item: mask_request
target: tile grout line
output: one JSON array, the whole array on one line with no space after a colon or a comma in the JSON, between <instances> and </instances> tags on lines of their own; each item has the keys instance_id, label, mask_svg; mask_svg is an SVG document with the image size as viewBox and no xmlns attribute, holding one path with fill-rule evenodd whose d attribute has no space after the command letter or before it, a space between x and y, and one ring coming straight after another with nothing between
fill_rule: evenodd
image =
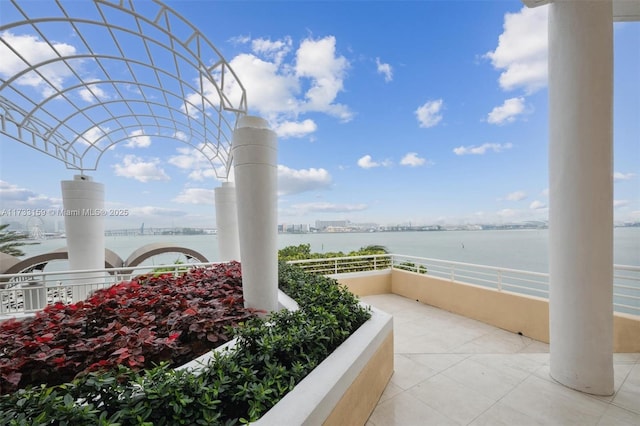
<instances>
[{"instance_id":1,"label":"tile grout line","mask_svg":"<svg viewBox=\"0 0 640 426\"><path fill-rule=\"evenodd\" d=\"M525 382L529 378L534 375L534 372L526 372L528 375L521 380L510 390L499 398L485 410L479 414L466 425L472 424L475 421L481 416L490 410L505 398L509 394L514 391ZM509 408L516 411L522 415L527 417L531 417L529 415L513 407ZM454 380L456 379L451 379Z\"/></svg>"}]
</instances>

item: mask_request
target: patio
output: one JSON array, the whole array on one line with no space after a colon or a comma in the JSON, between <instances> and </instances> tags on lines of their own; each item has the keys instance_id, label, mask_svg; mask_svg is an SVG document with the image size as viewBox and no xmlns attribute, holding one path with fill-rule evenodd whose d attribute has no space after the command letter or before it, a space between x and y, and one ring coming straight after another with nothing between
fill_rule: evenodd
<instances>
[{"instance_id":1,"label":"patio","mask_svg":"<svg viewBox=\"0 0 640 426\"><path fill-rule=\"evenodd\" d=\"M367 425L372 426L405 425L634 425L640 424L640 354L614 354L615 394L609 397L597 397L574 391L553 381L549 375L549 348L547 344L393 294L363 296L362 301L394 315L395 371Z\"/></svg>"}]
</instances>

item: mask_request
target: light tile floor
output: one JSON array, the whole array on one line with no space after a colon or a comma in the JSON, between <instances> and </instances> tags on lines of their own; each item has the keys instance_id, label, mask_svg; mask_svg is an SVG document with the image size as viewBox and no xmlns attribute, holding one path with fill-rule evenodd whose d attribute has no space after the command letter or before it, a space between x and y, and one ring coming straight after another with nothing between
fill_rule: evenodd
<instances>
[{"instance_id":1,"label":"light tile floor","mask_svg":"<svg viewBox=\"0 0 640 426\"><path fill-rule=\"evenodd\" d=\"M395 371L376 408L367 422L367 426L416 425L503 425L507 426L546 425L591 425L640 426L640 354L614 354L615 394L609 397L598 397L571 390L553 381L549 375L549 345L392 294L361 297L363 301L394 315Z\"/></svg>"}]
</instances>

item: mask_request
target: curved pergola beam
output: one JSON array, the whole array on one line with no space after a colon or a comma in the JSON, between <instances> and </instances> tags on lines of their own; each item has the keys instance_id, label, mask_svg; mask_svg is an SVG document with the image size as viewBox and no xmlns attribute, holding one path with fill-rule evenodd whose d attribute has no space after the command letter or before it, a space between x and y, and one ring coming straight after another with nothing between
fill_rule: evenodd
<instances>
[{"instance_id":1,"label":"curved pergola beam","mask_svg":"<svg viewBox=\"0 0 640 426\"><path fill-rule=\"evenodd\" d=\"M158 0L139 2L134 1L92 0L93 8L83 8L82 16L75 12L76 2L58 1L41 8L16 0L3 3L3 23L0 27L0 46L25 66L12 75L0 80L0 133L62 161L68 168L80 170L95 170L106 149L96 144L108 137L107 148L136 135L128 135L128 130L137 128L146 136L155 137L159 131L171 129L185 133L189 139L187 143L200 151L226 179L231 168L230 144L237 121L247 110L245 90L234 72L215 46L194 26ZM12 37L31 36L48 53L30 62L30 56L11 44ZM68 46L68 51L51 41L59 39L60 29L75 35L78 42ZM109 129L95 141L86 140L86 133L109 122ZM63 71L59 80L51 75L52 66ZM113 100L109 100L99 93L107 93ZM38 90L47 94L40 100ZM224 164L223 168L215 167L218 162ZM100 43L91 42L101 36ZM33 80L25 85L25 77Z\"/></svg>"},{"instance_id":2,"label":"curved pergola beam","mask_svg":"<svg viewBox=\"0 0 640 426\"><path fill-rule=\"evenodd\" d=\"M196 259L200 262L204 263L208 262L207 258L203 255L195 250L179 246L169 243L150 243L135 250L125 261L125 266L130 267L139 266L141 263L150 258L157 255L167 253L181 253L190 258Z\"/></svg>"},{"instance_id":3,"label":"curved pergola beam","mask_svg":"<svg viewBox=\"0 0 640 426\"><path fill-rule=\"evenodd\" d=\"M37 255L21 260L15 256L5 255L0 257L3 270L0 273L8 275L34 272L36 270L43 270L49 262L61 260L68 260L68 252L66 246L47 253ZM109 249L105 249L105 268L119 268L124 266L122 258L116 253ZM2 278L0 283L9 281L8 279ZM7 256L16 260L15 262L7 258Z\"/></svg>"}]
</instances>

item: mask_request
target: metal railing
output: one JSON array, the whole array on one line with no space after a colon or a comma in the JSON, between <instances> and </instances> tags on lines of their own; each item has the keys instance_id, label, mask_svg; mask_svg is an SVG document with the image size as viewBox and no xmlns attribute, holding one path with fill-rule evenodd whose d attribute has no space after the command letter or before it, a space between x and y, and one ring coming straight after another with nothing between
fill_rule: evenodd
<instances>
[{"instance_id":1,"label":"metal railing","mask_svg":"<svg viewBox=\"0 0 640 426\"><path fill-rule=\"evenodd\" d=\"M287 263L294 264L307 272L317 274L328 275L375 270L390 269L392 262L392 255L385 254L379 255L351 256L317 259L308 259L287 261Z\"/></svg>"},{"instance_id":2,"label":"metal railing","mask_svg":"<svg viewBox=\"0 0 640 426\"><path fill-rule=\"evenodd\" d=\"M502 291L506 291L549 299L549 277L547 273L543 273L436 259L390 254L353 256L319 259L296 260L291 262L309 273L332 275L356 272L383 270L392 268L436 277L453 282L466 283ZM50 272L39 272L9 275L0 275L0 316L27 314L38 311L47 305L58 302L71 303L84 299L97 289L106 287L122 281L130 280L132 276L157 270L183 272L186 267L211 266L217 263L190 263L186 264L139 266L132 272L130 268L116 268L93 270ZM640 267L623 265L614 265L613 305L615 311L640 316Z\"/></svg>"},{"instance_id":3,"label":"metal railing","mask_svg":"<svg viewBox=\"0 0 640 426\"><path fill-rule=\"evenodd\" d=\"M548 298L548 274L543 273L459 262L409 256L401 256L393 255L393 267L419 273L423 273L452 281L472 284L494 289L500 291L511 291L544 298Z\"/></svg>"},{"instance_id":4,"label":"metal railing","mask_svg":"<svg viewBox=\"0 0 640 426\"><path fill-rule=\"evenodd\" d=\"M453 282L467 283L494 289L498 291L506 291L549 299L549 274L545 273L443 260L411 256L391 254L384 255L373 255L289 261L309 272L330 275L360 271L365 271L394 268L441 278ZM640 267L623 265L614 265L613 306L615 311L640 316Z\"/></svg>"},{"instance_id":5,"label":"metal railing","mask_svg":"<svg viewBox=\"0 0 640 426\"><path fill-rule=\"evenodd\" d=\"M618 312L640 315L640 267L624 265L614 265L614 310Z\"/></svg>"}]
</instances>

